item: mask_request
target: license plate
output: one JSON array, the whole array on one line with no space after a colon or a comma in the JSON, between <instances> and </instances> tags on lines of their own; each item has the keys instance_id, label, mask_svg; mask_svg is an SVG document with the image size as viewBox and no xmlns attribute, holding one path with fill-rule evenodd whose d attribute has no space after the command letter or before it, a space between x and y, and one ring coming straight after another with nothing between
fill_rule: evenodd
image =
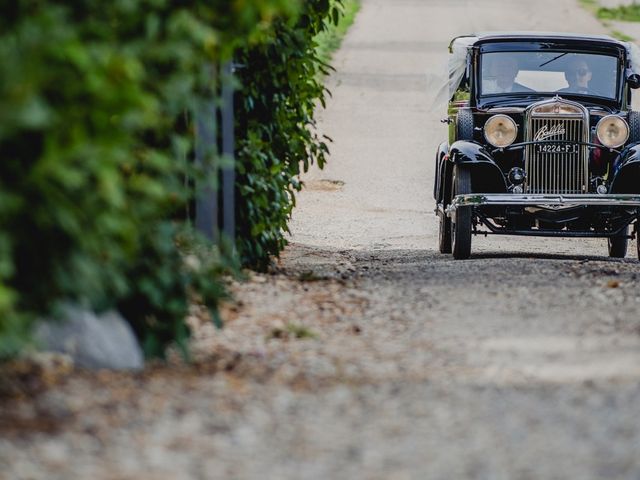
<instances>
[{"instance_id":1,"label":"license plate","mask_svg":"<svg viewBox=\"0 0 640 480\"><path fill-rule=\"evenodd\" d=\"M539 144L535 145L535 149L536 153L559 154L577 154L579 145L575 144Z\"/></svg>"}]
</instances>

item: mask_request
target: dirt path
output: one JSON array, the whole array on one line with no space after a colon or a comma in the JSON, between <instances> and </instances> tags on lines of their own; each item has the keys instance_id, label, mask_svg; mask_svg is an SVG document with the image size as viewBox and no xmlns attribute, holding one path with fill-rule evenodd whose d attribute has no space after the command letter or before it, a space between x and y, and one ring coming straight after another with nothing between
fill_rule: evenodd
<instances>
[{"instance_id":1,"label":"dirt path","mask_svg":"<svg viewBox=\"0 0 640 480\"><path fill-rule=\"evenodd\" d=\"M220 334L207 324L197 327L196 349L199 361L193 367L151 368L139 375L78 374L31 402L11 403L0 417L0 479L207 479L211 478L316 479L636 479L640 478L640 370L639 265L634 259L610 261L603 241L503 238L476 239L473 259L459 263L436 253L436 226L431 197L433 151L445 132L439 121L443 113L429 111L430 95L444 67L447 40L455 34L486 30L509 29L601 32L599 24L572 1L364 0L363 8L335 61L339 71L331 80L333 95L320 125L335 140L328 169L310 173L292 225L293 243L283 256L279 273L254 276L250 282L235 287L239 303L226 309L227 328Z\"/></svg>"}]
</instances>

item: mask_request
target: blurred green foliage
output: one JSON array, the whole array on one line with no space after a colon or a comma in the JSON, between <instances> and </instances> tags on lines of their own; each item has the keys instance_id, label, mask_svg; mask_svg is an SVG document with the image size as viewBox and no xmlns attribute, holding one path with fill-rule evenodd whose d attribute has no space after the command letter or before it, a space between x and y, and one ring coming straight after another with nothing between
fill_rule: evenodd
<instances>
[{"instance_id":1,"label":"blurred green foliage","mask_svg":"<svg viewBox=\"0 0 640 480\"><path fill-rule=\"evenodd\" d=\"M602 7L598 8L597 13L598 18L605 20L614 20L636 22L640 21L640 4L634 2L629 5L621 5L612 8Z\"/></svg>"},{"instance_id":2,"label":"blurred green foliage","mask_svg":"<svg viewBox=\"0 0 640 480\"><path fill-rule=\"evenodd\" d=\"M223 293L217 266L195 272L184 269L176 237L181 228L183 210L193 193L185 184L185 176L198 176L191 160L193 132L189 114L200 101L215 96L206 66L230 57L234 50L264 36L276 14L284 19L297 13L297 4L286 0L218 1L117 0L113 2L20 0L2 3L0 38L0 154L0 356L12 355L26 339L31 320L52 310L59 301L74 301L99 309L120 305L126 310L149 353L157 354L184 330L189 294L196 295L215 312L216 303Z\"/></svg>"},{"instance_id":3,"label":"blurred green foliage","mask_svg":"<svg viewBox=\"0 0 640 480\"><path fill-rule=\"evenodd\" d=\"M195 194L192 184L215 185L217 178L202 178L208 162L219 163L214 152L200 171L193 162L194 140L193 111L217 95L211 67L232 58L246 66L238 75L241 87L237 93L238 250L244 264L262 267L285 246L284 232L300 185L296 176L313 162L323 165L328 147L314 129L313 112L317 101L323 103L325 91L316 74L329 68L316 55L316 35L338 21L340 0L179 0L115 0L107 3L96 0L0 0L3 14L0 18L0 207L0 357L14 354L26 343L33 320L54 310L60 302L79 302L94 309L119 308L134 327L148 355L160 355L175 341L185 352L189 331L184 321L191 301L203 302L217 320L217 303L226 295L221 275L233 268L233 261L193 234L184 212Z\"/></svg>"}]
</instances>

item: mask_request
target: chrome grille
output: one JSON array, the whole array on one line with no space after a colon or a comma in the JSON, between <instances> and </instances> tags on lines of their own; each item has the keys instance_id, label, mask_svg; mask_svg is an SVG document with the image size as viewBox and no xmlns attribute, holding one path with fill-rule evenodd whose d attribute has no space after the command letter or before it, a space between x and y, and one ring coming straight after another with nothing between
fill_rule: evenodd
<instances>
[{"instance_id":1,"label":"chrome grille","mask_svg":"<svg viewBox=\"0 0 640 480\"><path fill-rule=\"evenodd\" d=\"M525 169L527 173L525 192L535 194L573 194L586 193L588 189L588 161L587 150L585 146L578 146L575 153L546 153L536 152L536 145L527 145L526 150ZM535 139L537 132L546 127L546 131L554 130L564 132L550 136L544 139L550 141L556 140L584 142L586 138L584 119L583 115L568 117L553 115L531 116L528 125L526 141L531 141Z\"/></svg>"}]
</instances>

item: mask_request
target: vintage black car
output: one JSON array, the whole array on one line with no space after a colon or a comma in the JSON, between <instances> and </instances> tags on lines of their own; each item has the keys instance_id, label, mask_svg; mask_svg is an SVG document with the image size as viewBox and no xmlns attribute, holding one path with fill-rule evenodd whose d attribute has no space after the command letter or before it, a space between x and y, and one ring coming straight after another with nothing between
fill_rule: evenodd
<instances>
[{"instance_id":1,"label":"vintage black car","mask_svg":"<svg viewBox=\"0 0 640 480\"><path fill-rule=\"evenodd\" d=\"M607 238L609 257L625 257L629 239L637 236L640 207L640 113L631 109L631 90L640 87L640 77L633 68L638 65L636 46L604 36L517 32L487 34L457 37L450 44L448 104L449 139L437 148L434 192L439 220L439 250L461 260L470 257L472 234L495 234Z\"/></svg>"}]
</instances>

